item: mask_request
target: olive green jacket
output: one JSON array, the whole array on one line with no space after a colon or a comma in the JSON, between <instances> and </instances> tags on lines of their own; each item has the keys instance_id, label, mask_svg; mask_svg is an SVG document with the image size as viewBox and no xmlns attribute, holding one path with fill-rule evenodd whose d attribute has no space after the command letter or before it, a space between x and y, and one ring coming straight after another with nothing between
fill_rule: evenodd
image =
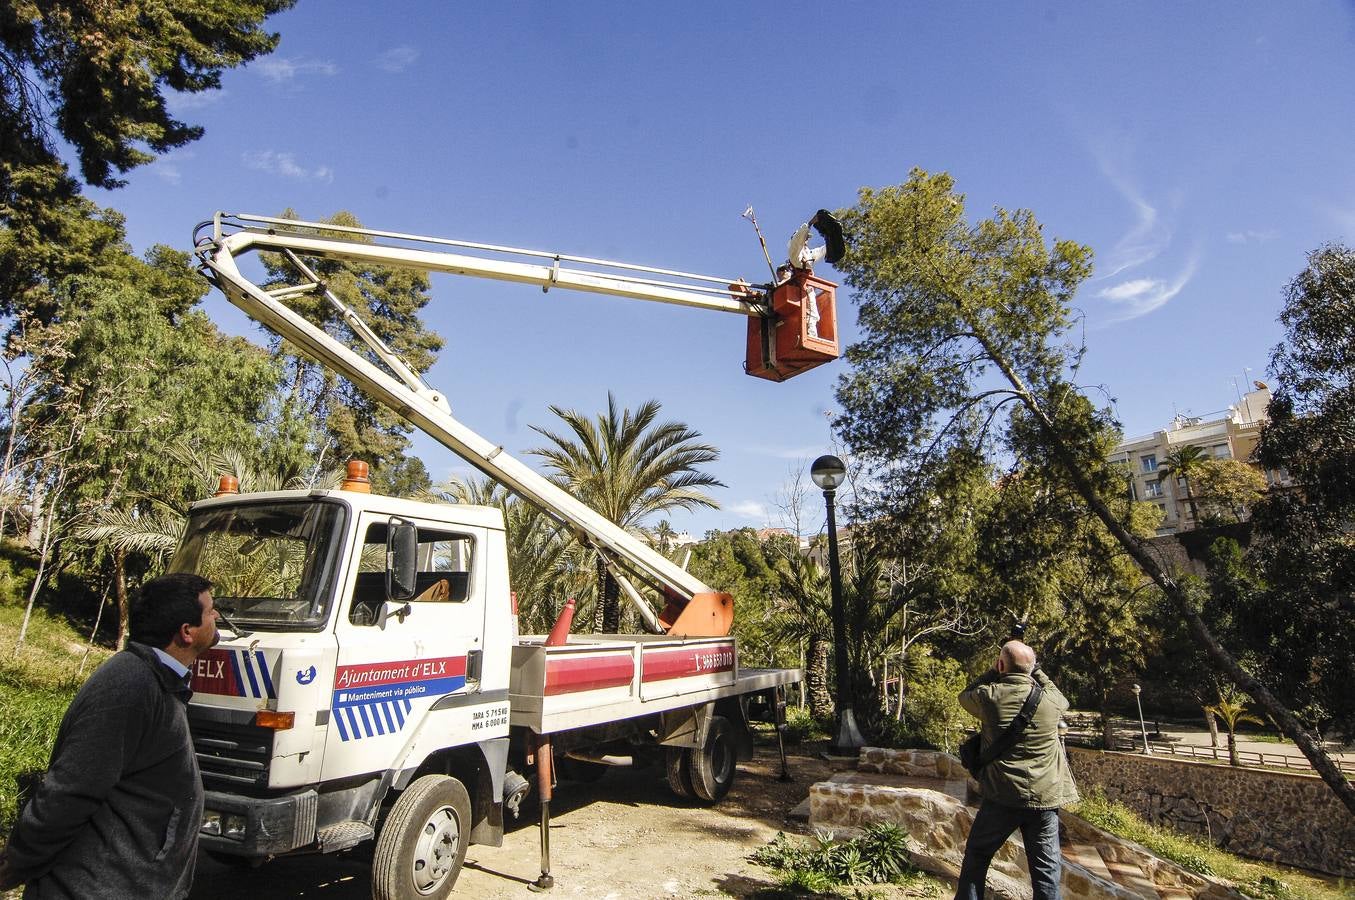
<instances>
[{"instance_id":1,"label":"olive green jacket","mask_svg":"<svg viewBox=\"0 0 1355 900\"><path fill-rule=\"evenodd\" d=\"M1033 675L1045 690L1033 718L1009 752L983 769L978 780L984 798L1006 806L1033 809L1052 809L1076 802L1079 797L1058 737L1058 723L1069 703L1047 676L1038 668ZM1019 673L1001 675L990 669L958 696L961 706L981 721L982 750L987 750L1019 712L1031 690L1033 676Z\"/></svg>"}]
</instances>

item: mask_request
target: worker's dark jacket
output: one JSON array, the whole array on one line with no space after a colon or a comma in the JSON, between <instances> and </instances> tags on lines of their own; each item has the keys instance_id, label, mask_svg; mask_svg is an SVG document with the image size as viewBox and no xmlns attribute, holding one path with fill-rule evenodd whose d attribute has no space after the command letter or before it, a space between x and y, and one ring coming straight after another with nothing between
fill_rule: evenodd
<instances>
[{"instance_id":1,"label":"worker's dark jacket","mask_svg":"<svg viewBox=\"0 0 1355 900\"><path fill-rule=\"evenodd\" d=\"M203 790L185 713L190 690L147 646L133 643L103 664L80 689L62 720L46 776L24 809L11 835L7 856L15 875L27 882L24 900L55 898L153 900L185 897L192 883L203 808Z\"/></svg>"},{"instance_id":2,"label":"worker's dark jacket","mask_svg":"<svg viewBox=\"0 0 1355 900\"><path fill-rule=\"evenodd\" d=\"M1034 717L1010 751L981 770L979 781L983 798L1006 806L1031 809L1052 809L1076 802L1079 798L1065 755L1058 739L1058 722L1069 704L1047 676L1037 669L1033 676L1045 690ZM959 698L960 706L981 720L982 748L985 753L1022 707L1032 687L1031 675L1018 673L998 674L991 670L966 688Z\"/></svg>"}]
</instances>

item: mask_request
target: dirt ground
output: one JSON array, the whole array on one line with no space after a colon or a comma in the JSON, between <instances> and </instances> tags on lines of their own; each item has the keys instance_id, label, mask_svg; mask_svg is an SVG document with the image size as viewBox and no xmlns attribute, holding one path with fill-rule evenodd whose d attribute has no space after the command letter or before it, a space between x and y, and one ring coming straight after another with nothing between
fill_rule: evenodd
<instances>
[{"instance_id":1,"label":"dirt ground","mask_svg":"<svg viewBox=\"0 0 1355 900\"><path fill-rule=\"evenodd\" d=\"M808 795L809 786L833 773L831 765L806 747L790 755L791 782L782 782L775 747L759 746L754 760L741 764L732 792L716 807L702 807L673 797L659 768L613 769L594 784L561 783L552 806L551 857L555 888L540 896L581 897L609 900L672 897L751 897L776 885L776 873L748 862L746 857L781 832L806 833L804 824L786 821L790 811ZM303 898L354 900L371 897L367 862L342 855L275 860L255 870L233 870L202 857L197 873L193 900ZM510 825L502 847L471 846L453 896L484 898L524 898L535 895L527 888L540 872L539 837L535 802L528 802L519 821Z\"/></svg>"}]
</instances>

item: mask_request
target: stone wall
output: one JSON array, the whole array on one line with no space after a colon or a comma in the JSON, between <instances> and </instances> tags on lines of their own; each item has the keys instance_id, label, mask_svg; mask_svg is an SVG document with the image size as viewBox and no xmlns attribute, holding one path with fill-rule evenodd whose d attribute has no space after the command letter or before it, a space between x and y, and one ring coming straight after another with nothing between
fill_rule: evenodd
<instances>
[{"instance_id":1,"label":"stone wall","mask_svg":"<svg viewBox=\"0 0 1355 900\"><path fill-rule=\"evenodd\" d=\"M1100 786L1108 798L1125 803L1151 822L1201 836L1234 853L1341 876L1355 877L1355 819L1321 780L1314 776L1224 766L1173 759L1068 747L1069 760L1080 789L1085 793L1093 786Z\"/></svg>"}]
</instances>

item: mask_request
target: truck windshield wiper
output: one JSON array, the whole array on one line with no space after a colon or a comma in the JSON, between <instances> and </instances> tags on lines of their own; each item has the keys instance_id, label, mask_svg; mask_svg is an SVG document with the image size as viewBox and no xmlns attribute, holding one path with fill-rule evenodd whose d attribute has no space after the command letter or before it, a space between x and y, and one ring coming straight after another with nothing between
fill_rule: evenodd
<instances>
[{"instance_id":1,"label":"truck windshield wiper","mask_svg":"<svg viewBox=\"0 0 1355 900\"><path fill-rule=\"evenodd\" d=\"M248 637L252 632L243 629L232 621L219 607L216 611L219 619L239 638Z\"/></svg>"}]
</instances>

